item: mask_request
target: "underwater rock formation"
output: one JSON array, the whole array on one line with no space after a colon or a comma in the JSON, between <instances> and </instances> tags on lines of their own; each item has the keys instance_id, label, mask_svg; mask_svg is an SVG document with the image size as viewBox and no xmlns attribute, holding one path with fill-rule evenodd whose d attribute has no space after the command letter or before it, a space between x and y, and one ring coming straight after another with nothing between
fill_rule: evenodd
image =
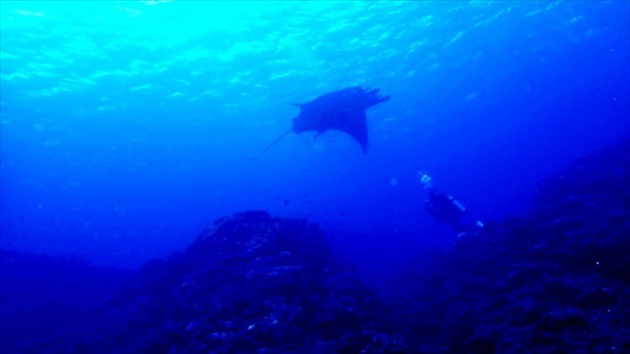
<instances>
[{"instance_id":1,"label":"underwater rock formation","mask_svg":"<svg viewBox=\"0 0 630 354\"><path fill-rule=\"evenodd\" d=\"M580 160L565 171L542 182L530 213L523 217L488 224L478 235L460 238L446 252L421 254L384 296L361 283L351 268L334 256L321 229L303 220L274 218L263 211L249 211L215 221L214 227L201 233L190 247L165 259L151 260L135 275L123 275L124 281L113 281L111 275L84 264L70 263L56 270L83 282L83 289L67 289L68 295L42 281L39 294L31 294L30 304L46 302L48 310L70 321L59 328L45 311L47 330L34 330L31 336L2 337L2 347L25 353L185 353L226 352L291 353L315 352L382 353L571 353L575 352L612 353L630 352L630 194L630 139L621 143ZM15 321L21 313L45 310L17 300L25 284L5 278L1 300L2 318ZM16 254L1 252L0 259L16 277L20 277L20 265L49 267L49 262L15 262ZM98 296L84 289L99 283L111 292ZM81 299L80 294L92 294L74 305L61 298ZM55 270L48 268L47 278L55 277Z\"/></svg>"},{"instance_id":2,"label":"underwater rock formation","mask_svg":"<svg viewBox=\"0 0 630 354\"><path fill-rule=\"evenodd\" d=\"M410 346L416 349L431 343L430 349L456 353L520 353L525 352L548 353L615 353L630 352L630 170L630 139L578 161L565 171L542 182L531 211L526 217L489 225L478 237L459 239L445 255L433 259L430 264L420 264L415 268L436 270L427 275L408 274L405 283L416 282L417 287L401 287L398 302L407 305L397 311L407 338L415 340ZM434 337L421 335L430 332Z\"/></svg>"},{"instance_id":3,"label":"underwater rock formation","mask_svg":"<svg viewBox=\"0 0 630 354\"><path fill-rule=\"evenodd\" d=\"M36 341L48 338L61 341L79 325L92 321L105 309L109 309L111 297L117 289L126 289L135 279L135 273L129 270L112 269L93 266L81 259L74 257L57 257L4 250L0 250L0 353L22 353Z\"/></svg>"},{"instance_id":4,"label":"underwater rock formation","mask_svg":"<svg viewBox=\"0 0 630 354\"><path fill-rule=\"evenodd\" d=\"M264 211L249 211L215 221L215 229L203 232L189 248L166 259L150 261L141 269L134 286L117 296L98 320L83 328L71 337L43 341L29 345L33 352L67 352L94 353L109 352L134 353L267 352L351 352L388 350L402 345L379 331L378 319L382 317L378 301L374 293L358 282L357 278L330 255L323 232L317 226L301 220L273 218Z\"/></svg>"}]
</instances>

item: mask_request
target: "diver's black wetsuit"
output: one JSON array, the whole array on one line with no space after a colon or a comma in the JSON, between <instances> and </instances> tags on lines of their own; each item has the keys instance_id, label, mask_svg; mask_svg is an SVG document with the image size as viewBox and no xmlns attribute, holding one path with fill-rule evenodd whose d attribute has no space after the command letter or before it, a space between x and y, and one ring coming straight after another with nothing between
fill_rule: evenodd
<instances>
[{"instance_id":1,"label":"diver's black wetsuit","mask_svg":"<svg viewBox=\"0 0 630 354\"><path fill-rule=\"evenodd\" d=\"M440 222L449 224L455 228L459 233L467 233L476 231L483 225L478 221L471 219L465 207L451 195L448 194L435 188L429 188L428 193L428 198L426 202L426 207L429 213L435 217Z\"/></svg>"}]
</instances>

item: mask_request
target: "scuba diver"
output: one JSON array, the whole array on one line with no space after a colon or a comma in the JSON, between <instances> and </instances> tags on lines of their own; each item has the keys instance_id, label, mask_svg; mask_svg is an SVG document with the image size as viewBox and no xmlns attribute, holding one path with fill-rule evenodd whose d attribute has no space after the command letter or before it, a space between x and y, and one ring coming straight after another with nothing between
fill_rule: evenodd
<instances>
[{"instance_id":1,"label":"scuba diver","mask_svg":"<svg viewBox=\"0 0 630 354\"><path fill-rule=\"evenodd\" d=\"M428 198L426 201L426 210L439 222L449 224L458 231L458 237L478 232L484 225L481 221L472 219L471 218L465 206L451 195L433 187L432 180L430 176L420 171L418 174L422 187L428 191Z\"/></svg>"}]
</instances>

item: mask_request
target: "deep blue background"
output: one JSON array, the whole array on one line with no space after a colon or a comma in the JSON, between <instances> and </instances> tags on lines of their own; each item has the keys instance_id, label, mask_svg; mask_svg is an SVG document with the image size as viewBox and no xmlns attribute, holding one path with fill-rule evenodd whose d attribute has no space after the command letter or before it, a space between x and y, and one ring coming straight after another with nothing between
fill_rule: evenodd
<instances>
[{"instance_id":1,"label":"deep blue background","mask_svg":"<svg viewBox=\"0 0 630 354\"><path fill-rule=\"evenodd\" d=\"M422 247L444 247L454 239L456 231L435 223L423 208L424 194L415 176L419 169L432 175L436 186L453 193L483 220L501 219L525 210L539 180L568 166L575 159L618 140L630 131L629 7L628 1L588 1L310 2L72 2L0 2L1 166L0 246L10 249L85 256L96 263L128 267L183 248L215 218L247 209L264 209L277 216L304 217L321 224L347 254L377 268L403 261ZM328 132L315 139L310 134L290 135L258 159L253 159L264 146L288 129L298 110L291 105L352 85L376 86L393 99L368 111L370 146L365 156L357 143L342 133Z\"/></svg>"}]
</instances>

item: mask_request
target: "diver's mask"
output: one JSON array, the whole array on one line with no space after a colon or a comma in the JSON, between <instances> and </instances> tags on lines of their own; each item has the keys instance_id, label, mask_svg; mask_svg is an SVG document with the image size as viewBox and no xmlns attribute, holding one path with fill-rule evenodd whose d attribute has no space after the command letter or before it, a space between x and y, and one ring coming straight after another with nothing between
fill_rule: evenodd
<instances>
[{"instance_id":1,"label":"diver's mask","mask_svg":"<svg viewBox=\"0 0 630 354\"><path fill-rule=\"evenodd\" d=\"M423 188L427 189L432 187L432 181L431 177L427 174L422 172L423 171L419 171L417 175L420 183Z\"/></svg>"}]
</instances>

